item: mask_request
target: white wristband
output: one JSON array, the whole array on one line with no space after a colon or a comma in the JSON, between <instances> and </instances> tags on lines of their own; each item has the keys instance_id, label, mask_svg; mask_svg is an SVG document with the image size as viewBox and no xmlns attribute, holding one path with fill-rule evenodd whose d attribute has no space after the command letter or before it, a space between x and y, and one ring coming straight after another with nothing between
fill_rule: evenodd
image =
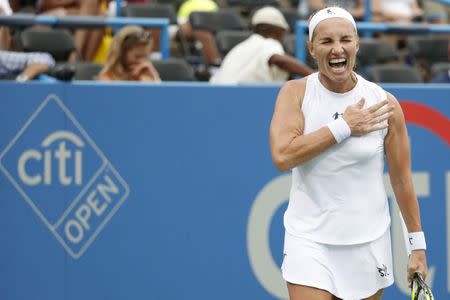
<instances>
[{"instance_id":1,"label":"white wristband","mask_svg":"<svg viewBox=\"0 0 450 300\"><path fill-rule=\"evenodd\" d=\"M409 242L411 250L426 250L426 243L424 233L423 231L419 232L412 232L408 234Z\"/></svg>"},{"instance_id":2,"label":"white wristband","mask_svg":"<svg viewBox=\"0 0 450 300\"><path fill-rule=\"evenodd\" d=\"M346 139L346 138L350 137L351 133L351 129L350 128L346 122L342 117L340 117L335 120L327 124L327 126L330 130L334 137L337 143L339 143Z\"/></svg>"}]
</instances>

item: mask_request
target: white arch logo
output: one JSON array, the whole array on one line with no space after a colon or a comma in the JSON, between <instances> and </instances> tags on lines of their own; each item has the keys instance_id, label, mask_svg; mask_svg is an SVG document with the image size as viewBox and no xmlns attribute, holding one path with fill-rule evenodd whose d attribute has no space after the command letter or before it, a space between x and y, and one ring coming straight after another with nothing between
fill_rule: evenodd
<instances>
[{"instance_id":1,"label":"white arch logo","mask_svg":"<svg viewBox=\"0 0 450 300\"><path fill-rule=\"evenodd\" d=\"M247 234L247 244L248 254L251 266L258 280L267 291L274 296L280 299L288 299L286 284L282 278L280 269L275 262L270 249L269 240L269 231L271 222L274 214L281 205L288 201L291 181L291 175L282 175L274 179L264 186L257 196L251 208L248 221Z\"/></svg>"},{"instance_id":2,"label":"white arch logo","mask_svg":"<svg viewBox=\"0 0 450 300\"><path fill-rule=\"evenodd\" d=\"M30 149L23 152L18 161L17 171L20 178L24 184L32 186L38 185L43 182L46 185L51 185L53 181L52 178L52 166L54 159L58 165L58 180L60 184L66 186L72 184L81 185L82 181L82 153L81 148L84 148L84 143L78 136L71 132L61 130L52 133L43 140L41 144L43 151L39 151L38 149ZM42 169L43 176L39 174L30 175L26 167L28 163L33 161L38 162L42 162ZM74 176L72 177L67 175L67 163L71 158L73 161ZM67 149L66 141L68 141L75 145L78 149L73 153ZM59 140L59 143L56 151L52 152L49 148Z\"/></svg>"}]
</instances>

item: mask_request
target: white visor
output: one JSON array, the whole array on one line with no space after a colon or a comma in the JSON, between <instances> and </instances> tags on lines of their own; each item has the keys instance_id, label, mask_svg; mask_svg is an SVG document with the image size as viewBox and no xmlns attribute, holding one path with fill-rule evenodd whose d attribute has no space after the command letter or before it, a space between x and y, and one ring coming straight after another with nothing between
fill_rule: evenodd
<instances>
[{"instance_id":1,"label":"white visor","mask_svg":"<svg viewBox=\"0 0 450 300\"><path fill-rule=\"evenodd\" d=\"M313 40L312 39L313 34L316 27L321 21L331 18L343 18L351 22L356 32L357 32L356 24L354 19L350 13L344 9L339 7L328 7L323 9L322 9L315 14L314 14L309 23L309 41Z\"/></svg>"}]
</instances>

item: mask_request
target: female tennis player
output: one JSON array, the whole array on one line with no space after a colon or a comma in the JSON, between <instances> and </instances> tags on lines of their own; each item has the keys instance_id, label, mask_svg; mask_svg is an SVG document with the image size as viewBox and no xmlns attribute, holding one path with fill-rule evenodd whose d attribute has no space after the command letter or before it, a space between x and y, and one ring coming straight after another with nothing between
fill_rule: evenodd
<instances>
[{"instance_id":1,"label":"female tennis player","mask_svg":"<svg viewBox=\"0 0 450 300\"><path fill-rule=\"evenodd\" d=\"M427 273L425 238L421 227L420 212L411 177L408 135L402 110L396 98L377 85L364 79L353 71L359 44L355 21L347 11L338 7L328 7L319 11L310 18L308 48L318 67L318 72L301 79L287 82L279 92L270 128L270 146L274 164L282 171L292 169L292 182L289 204L284 216L285 235L284 256L282 274L287 283L291 300L380 299L384 288L392 284L394 280L391 249L390 218L387 198L383 183L384 160L386 160L393 189L408 230L412 253L409 258L407 274L409 281L417 271L425 278Z\"/></svg>"}]
</instances>

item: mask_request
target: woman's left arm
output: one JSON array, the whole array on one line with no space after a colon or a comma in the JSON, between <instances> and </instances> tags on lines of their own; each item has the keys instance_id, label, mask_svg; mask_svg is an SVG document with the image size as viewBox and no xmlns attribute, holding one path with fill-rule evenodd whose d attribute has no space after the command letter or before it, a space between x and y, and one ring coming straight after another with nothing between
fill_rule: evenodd
<instances>
[{"instance_id":1,"label":"woman's left arm","mask_svg":"<svg viewBox=\"0 0 450 300\"><path fill-rule=\"evenodd\" d=\"M410 147L405 120L400 104L391 94L388 94L388 100L394 107L394 112L389 121L388 133L385 139L385 150L391 184L399 207L409 233L422 231L419 206L412 182L410 152ZM427 274L427 265L426 261L425 250L412 250L408 264L408 280L410 283L415 272L421 272L424 278Z\"/></svg>"}]
</instances>

